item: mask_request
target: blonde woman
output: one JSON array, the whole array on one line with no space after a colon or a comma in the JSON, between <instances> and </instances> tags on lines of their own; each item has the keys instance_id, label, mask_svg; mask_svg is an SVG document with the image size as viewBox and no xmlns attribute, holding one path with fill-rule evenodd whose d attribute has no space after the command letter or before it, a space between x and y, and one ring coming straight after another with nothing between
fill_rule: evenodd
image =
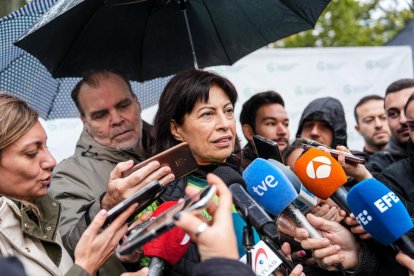
<instances>
[{"instance_id":1,"label":"blonde woman","mask_svg":"<svg viewBox=\"0 0 414 276\"><path fill-rule=\"evenodd\" d=\"M57 163L46 147L46 134L44 129L38 121L38 114L23 101L5 93L0 93L0 256L17 256L22 263L28 275L92 275L113 252L118 242L127 231L127 227L124 222L136 206L132 206L120 216L102 233L98 234L106 218L106 211L102 210L95 218L81 238L75 251L75 264L62 244L58 229L60 210L60 204L48 196L48 188L51 183L51 171Z\"/></svg>"}]
</instances>

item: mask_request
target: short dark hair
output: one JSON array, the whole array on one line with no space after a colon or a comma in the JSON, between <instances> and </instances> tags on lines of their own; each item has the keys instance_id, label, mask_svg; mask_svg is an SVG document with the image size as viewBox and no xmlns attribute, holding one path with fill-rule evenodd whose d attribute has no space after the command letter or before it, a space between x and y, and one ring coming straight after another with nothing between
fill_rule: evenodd
<instances>
[{"instance_id":1,"label":"short dark hair","mask_svg":"<svg viewBox=\"0 0 414 276\"><path fill-rule=\"evenodd\" d=\"M405 79L400 79L391 83L386 89L385 96L385 98L388 94L400 91L404 89L414 87L414 79L408 78L403 78Z\"/></svg>"},{"instance_id":2,"label":"short dark hair","mask_svg":"<svg viewBox=\"0 0 414 276\"><path fill-rule=\"evenodd\" d=\"M266 104L279 104L285 107L284 101L280 94L275 91L266 91L258 93L253 96L243 104L242 109L240 115L240 122L243 126L243 124L247 124L255 131L255 121L257 114L258 109L262 106Z\"/></svg>"},{"instance_id":3,"label":"short dark hair","mask_svg":"<svg viewBox=\"0 0 414 276\"><path fill-rule=\"evenodd\" d=\"M201 70L192 69L177 74L169 80L161 95L157 112L154 119L155 134L157 142L155 152L160 152L169 148L179 143L173 136L170 130L170 123L173 119L180 126L183 122L184 116L192 111L195 105L198 101L207 102L209 97L210 88L215 85L221 88L229 98L231 102L234 106L238 96L234 85L227 79L215 73Z\"/></svg>"},{"instance_id":4,"label":"short dark hair","mask_svg":"<svg viewBox=\"0 0 414 276\"><path fill-rule=\"evenodd\" d=\"M78 82L74 88L71 93L71 97L75 104L79 112L82 116L84 115L84 111L82 109L80 105L79 98L79 94L82 87L85 84L91 87L95 88L99 87L101 78L107 78L111 75L115 75L119 77L123 80L124 80L128 87L130 92L133 97L137 97L136 96L133 92L131 85L127 77L123 74L117 71L109 70L101 70L99 71L92 71L88 72L83 75L81 80Z\"/></svg>"},{"instance_id":5,"label":"short dark hair","mask_svg":"<svg viewBox=\"0 0 414 276\"><path fill-rule=\"evenodd\" d=\"M404 107L404 112L406 115L408 106L413 100L414 102L414 93L412 93L408 99Z\"/></svg>"},{"instance_id":6,"label":"short dark hair","mask_svg":"<svg viewBox=\"0 0 414 276\"><path fill-rule=\"evenodd\" d=\"M359 100L359 101L354 108L354 114L357 125L358 123L358 119L357 108L366 103L373 100L379 100L384 101L384 98L378 95L367 95Z\"/></svg>"}]
</instances>

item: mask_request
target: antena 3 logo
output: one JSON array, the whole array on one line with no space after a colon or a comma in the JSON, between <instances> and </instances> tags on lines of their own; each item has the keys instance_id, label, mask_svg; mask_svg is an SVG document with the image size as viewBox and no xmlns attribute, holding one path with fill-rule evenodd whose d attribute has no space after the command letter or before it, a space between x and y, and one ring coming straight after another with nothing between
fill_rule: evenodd
<instances>
[{"instance_id":1,"label":"antena 3 logo","mask_svg":"<svg viewBox=\"0 0 414 276\"><path fill-rule=\"evenodd\" d=\"M306 169L307 176L312 179L320 179L327 178L330 176L331 172L331 161L328 157L322 156L317 156L310 161L307 166Z\"/></svg>"}]
</instances>

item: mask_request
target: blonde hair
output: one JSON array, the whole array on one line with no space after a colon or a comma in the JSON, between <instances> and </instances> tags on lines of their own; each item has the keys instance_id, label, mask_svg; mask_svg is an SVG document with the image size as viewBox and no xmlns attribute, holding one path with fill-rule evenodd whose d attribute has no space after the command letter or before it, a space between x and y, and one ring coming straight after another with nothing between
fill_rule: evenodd
<instances>
[{"instance_id":1,"label":"blonde hair","mask_svg":"<svg viewBox=\"0 0 414 276\"><path fill-rule=\"evenodd\" d=\"M38 120L38 113L33 108L29 107L27 103L19 98L4 92L0 92L0 153L7 147L16 141L29 131L34 125Z\"/></svg>"}]
</instances>

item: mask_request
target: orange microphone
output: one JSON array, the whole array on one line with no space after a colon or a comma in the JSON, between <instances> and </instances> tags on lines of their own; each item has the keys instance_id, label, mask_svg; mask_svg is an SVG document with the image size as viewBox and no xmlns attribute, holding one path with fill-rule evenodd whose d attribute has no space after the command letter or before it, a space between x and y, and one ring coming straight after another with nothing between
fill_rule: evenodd
<instances>
[{"instance_id":1,"label":"orange microphone","mask_svg":"<svg viewBox=\"0 0 414 276\"><path fill-rule=\"evenodd\" d=\"M344 210L349 213L350 213L346 200L347 192L343 186L347 181L347 177L345 172L339 163L330 154L316 148L311 148L305 152L302 156L298 158L294 166L295 173L308 190L318 197L325 200L330 198L340 206Z\"/></svg>"}]
</instances>

